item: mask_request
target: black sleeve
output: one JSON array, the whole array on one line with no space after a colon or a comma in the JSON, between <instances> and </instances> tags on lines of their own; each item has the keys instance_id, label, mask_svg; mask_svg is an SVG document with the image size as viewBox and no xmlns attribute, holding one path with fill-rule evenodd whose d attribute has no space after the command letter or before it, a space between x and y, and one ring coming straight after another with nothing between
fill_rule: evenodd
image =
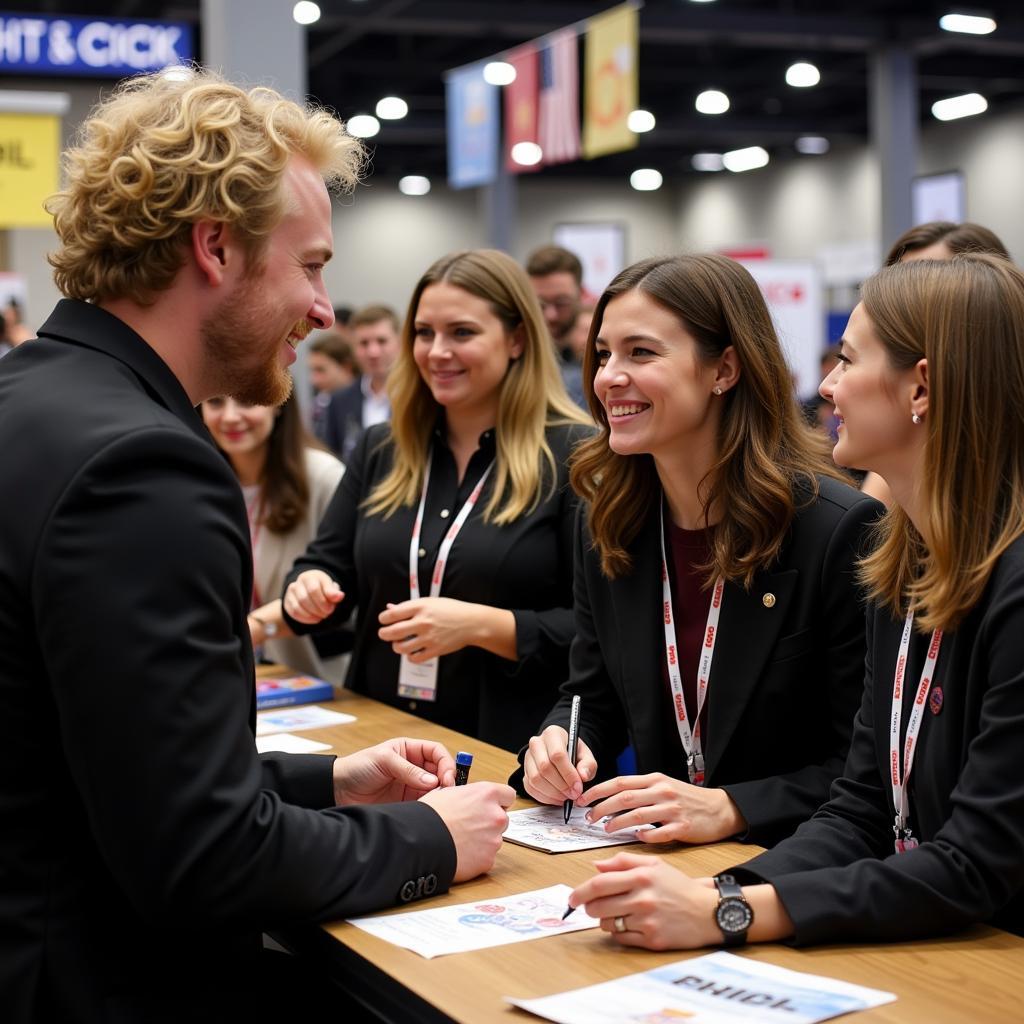
<instances>
[{"instance_id":1,"label":"black sleeve","mask_svg":"<svg viewBox=\"0 0 1024 1024\"><path fill-rule=\"evenodd\" d=\"M865 618L856 577L856 561L863 555L870 531L882 507L874 500L856 501L843 515L834 528L820 563L820 574L814 585L822 603L818 619L824 638L818 649L817 663L829 669L820 675L828 690L823 716L812 725L824 739L818 746L819 757L795 770L723 786L749 825L746 839L768 843L792 834L800 823L807 820L826 799L831 784L842 772L852 736L853 721L863 693L865 664Z\"/></svg>"},{"instance_id":2,"label":"black sleeve","mask_svg":"<svg viewBox=\"0 0 1024 1024\"><path fill-rule=\"evenodd\" d=\"M243 652L246 596L241 585L251 555L237 500L214 449L175 431L153 428L122 438L94 457L65 490L44 528L33 562L32 599L40 645L54 692L63 748L102 858L132 903L150 920L201 927L204 922L241 924L333 918L394 904L411 877L436 874L439 890L449 885L455 869L455 847L440 817L428 805L413 803L378 808L310 810L290 804L266 785L277 776L283 790L323 804L331 759L271 760L260 766L249 721L253 689L248 657Z\"/></svg>"}]
</instances>

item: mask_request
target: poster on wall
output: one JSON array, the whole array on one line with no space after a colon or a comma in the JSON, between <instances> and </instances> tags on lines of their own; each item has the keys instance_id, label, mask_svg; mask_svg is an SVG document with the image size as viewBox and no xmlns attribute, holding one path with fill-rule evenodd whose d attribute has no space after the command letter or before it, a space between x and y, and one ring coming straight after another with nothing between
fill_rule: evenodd
<instances>
[{"instance_id":1,"label":"poster on wall","mask_svg":"<svg viewBox=\"0 0 1024 1024\"><path fill-rule=\"evenodd\" d=\"M912 220L914 226L935 221L947 221L960 224L965 218L965 176L960 170L915 177L912 182Z\"/></svg>"},{"instance_id":2,"label":"poster on wall","mask_svg":"<svg viewBox=\"0 0 1024 1024\"><path fill-rule=\"evenodd\" d=\"M594 303L617 273L623 269L625 257L625 228L621 223L566 223L556 225L553 236L554 243L576 254L583 265L583 297L586 302Z\"/></svg>"},{"instance_id":3,"label":"poster on wall","mask_svg":"<svg viewBox=\"0 0 1024 1024\"><path fill-rule=\"evenodd\" d=\"M0 272L0 309L5 309L13 298L24 311L27 298L27 290L26 281L23 275L11 272Z\"/></svg>"},{"instance_id":4,"label":"poster on wall","mask_svg":"<svg viewBox=\"0 0 1024 1024\"><path fill-rule=\"evenodd\" d=\"M820 271L817 265L811 262L772 260L740 261L751 273L761 290L771 313L793 378L796 393L801 400L812 399L820 382L820 359L826 344L826 320Z\"/></svg>"}]
</instances>

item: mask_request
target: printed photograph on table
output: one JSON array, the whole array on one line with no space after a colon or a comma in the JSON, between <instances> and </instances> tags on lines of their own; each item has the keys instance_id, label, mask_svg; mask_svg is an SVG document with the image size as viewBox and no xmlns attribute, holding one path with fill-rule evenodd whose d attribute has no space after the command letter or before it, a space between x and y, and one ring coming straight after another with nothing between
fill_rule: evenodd
<instances>
[{"instance_id":1,"label":"printed photograph on table","mask_svg":"<svg viewBox=\"0 0 1024 1024\"><path fill-rule=\"evenodd\" d=\"M503 837L506 841L552 854L578 851L630 844L638 842L637 832L653 826L643 826L612 833L606 832L604 826L611 819L606 817L592 824L585 820L586 808L574 807L568 824L564 823L562 807L540 806L508 813L509 825Z\"/></svg>"}]
</instances>

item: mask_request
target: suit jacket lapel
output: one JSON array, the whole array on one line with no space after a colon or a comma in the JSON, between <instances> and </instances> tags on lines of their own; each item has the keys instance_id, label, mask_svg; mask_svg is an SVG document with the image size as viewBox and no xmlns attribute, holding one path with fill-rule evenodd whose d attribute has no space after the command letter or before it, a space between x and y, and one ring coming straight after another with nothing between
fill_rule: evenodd
<instances>
[{"instance_id":1,"label":"suit jacket lapel","mask_svg":"<svg viewBox=\"0 0 1024 1024\"><path fill-rule=\"evenodd\" d=\"M798 569L758 573L749 592L733 582L726 584L708 691L708 722L709 744L704 753L708 785L713 785L714 773L769 659L797 585Z\"/></svg>"}]
</instances>

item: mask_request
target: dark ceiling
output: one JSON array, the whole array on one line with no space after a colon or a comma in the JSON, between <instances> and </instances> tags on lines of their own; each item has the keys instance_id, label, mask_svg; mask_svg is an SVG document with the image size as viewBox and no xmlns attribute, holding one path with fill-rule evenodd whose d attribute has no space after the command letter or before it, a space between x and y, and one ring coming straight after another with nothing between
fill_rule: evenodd
<instances>
[{"instance_id":1,"label":"dark ceiling","mask_svg":"<svg viewBox=\"0 0 1024 1024\"><path fill-rule=\"evenodd\" d=\"M824 135L835 148L868 139L868 82L871 52L890 45L905 45L917 58L921 123L930 121L933 101L964 92L982 92L994 112L1024 99L1024 6L1019 2L980 2L1000 25L994 34L982 37L951 34L938 29L938 17L958 5L904 0L861 0L849 5L821 0L721 0L705 4L681 0L648 0L640 11L639 104L656 115L657 128L639 137L637 150L542 170L545 177L624 177L638 166L657 167L669 181L691 174L691 154L762 144L775 159L801 159L792 145L801 134ZM308 29L309 92L344 116L372 110L382 95L399 95L411 108L405 120L385 123L372 143L374 173L390 176L418 172L442 180L446 172L443 71L483 58L615 5L564 0L318 0L323 17ZM199 1L142 2L138 0L39 0L12 4L20 9L51 13L199 20ZM722 116L703 116L694 111L694 96L707 87L728 92L732 108ZM800 58L818 65L822 83L807 90L785 85L785 68ZM978 7L975 0L958 9Z\"/></svg>"}]
</instances>

